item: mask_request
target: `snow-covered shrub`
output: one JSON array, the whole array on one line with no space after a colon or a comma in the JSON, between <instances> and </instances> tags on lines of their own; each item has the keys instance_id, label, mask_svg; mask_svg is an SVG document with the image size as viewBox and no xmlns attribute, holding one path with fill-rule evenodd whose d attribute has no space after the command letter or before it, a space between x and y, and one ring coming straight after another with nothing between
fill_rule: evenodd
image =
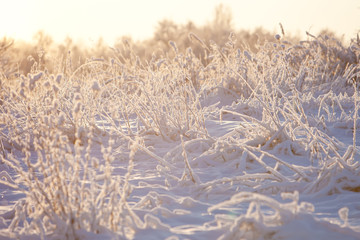
<instances>
[{"instance_id":1,"label":"snow-covered shrub","mask_svg":"<svg viewBox=\"0 0 360 240\"><path fill-rule=\"evenodd\" d=\"M198 93L195 88L199 83L197 80L197 67L193 67L192 64L198 66L190 49L186 55L179 53L172 59L161 59L150 61L148 69L138 65L131 66L132 69L129 75L119 74L120 84L113 82L109 82L108 90L111 87L110 97L116 102L120 102L124 105L122 109L115 105L107 110L103 117L113 124L116 129L122 132L122 128L119 124L119 117L123 119L126 124L125 128L132 134L131 127L129 123L129 117L135 116L138 123L139 131L147 133L153 133L161 136L165 139L178 140L181 134L187 137L193 138L193 137L206 134L206 130L204 124L204 119ZM117 65L122 65L125 70L128 66L117 61ZM176 52L176 46L173 42L174 48Z\"/></svg>"},{"instance_id":2,"label":"snow-covered shrub","mask_svg":"<svg viewBox=\"0 0 360 240\"><path fill-rule=\"evenodd\" d=\"M107 235L116 233L125 237L129 229L137 228L139 221L126 202L130 189L128 179L123 180L119 177L112 176L112 165L114 158L112 151L112 145L114 141L110 139L108 143L101 145L102 156L97 157L93 156L94 140L94 129L90 128L88 134L89 140L84 147L80 146L81 140L77 137L73 147L68 138L54 128L48 130L47 138L34 139L35 143L36 153L31 153L28 149L24 150L24 157L10 155L8 160L3 159L9 166L17 172L19 176L14 182L19 186L15 188L25 194L24 200L18 203L15 209L15 216L9 226L10 237L19 237L23 235L39 234L43 238L48 236L52 238L83 239L86 232ZM136 148L130 151L133 156ZM127 173L131 175L131 167Z\"/></svg>"},{"instance_id":3,"label":"snow-covered shrub","mask_svg":"<svg viewBox=\"0 0 360 240\"><path fill-rule=\"evenodd\" d=\"M113 149L115 141L111 136L96 126L98 95L101 90L97 81L87 81L81 82L70 79L66 79L61 75L55 77L44 72L39 73L18 79L19 83L10 83L4 86L6 90L5 101L1 108L1 121L3 153L1 162L7 164L18 176L9 185L24 194L24 199L16 204L14 211L14 216L9 227L9 237L16 238L34 234L43 237L74 239L83 239L87 232L98 234L107 234L114 233L125 236L131 228L136 228L139 221L126 202L131 189L128 178L123 179L112 175L112 164L114 160L114 154ZM130 166L137 148L131 146L130 155ZM129 167L128 176L133 168ZM100 150L102 154L96 155Z\"/></svg>"}]
</instances>

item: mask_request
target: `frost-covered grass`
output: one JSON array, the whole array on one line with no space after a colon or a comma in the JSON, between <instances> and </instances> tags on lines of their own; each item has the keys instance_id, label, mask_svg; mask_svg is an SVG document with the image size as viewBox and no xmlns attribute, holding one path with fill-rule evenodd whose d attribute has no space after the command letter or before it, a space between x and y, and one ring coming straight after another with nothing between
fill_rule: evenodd
<instances>
[{"instance_id":1,"label":"frost-covered grass","mask_svg":"<svg viewBox=\"0 0 360 240\"><path fill-rule=\"evenodd\" d=\"M29 75L13 79L1 78L0 136L1 164L0 236L5 238L40 239L180 239L184 238L197 239L302 239L306 238L355 239L360 235L360 206L357 200L360 191L359 104L359 42L353 42L347 49L335 39L323 36L295 44L283 40L277 34L273 41L260 46L258 53L235 49L235 37L232 33L226 46L218 46L214 43L208 46L194 34L190 34L189 39L201 45L208 58L207 66L195 56L190 48L180 53L175 42L169 42L176 57L154 58L145 64L132 53L128 59L116 55L111 59L92 59L74 71L51 73L37 65Z\"/></svg>"}]
</instances>

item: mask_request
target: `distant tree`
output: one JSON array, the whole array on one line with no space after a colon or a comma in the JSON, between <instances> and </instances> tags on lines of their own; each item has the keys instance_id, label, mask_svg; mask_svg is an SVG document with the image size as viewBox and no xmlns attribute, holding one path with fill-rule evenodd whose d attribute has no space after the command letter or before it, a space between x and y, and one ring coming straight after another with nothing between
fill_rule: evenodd
<instances>
[{"instance_id":1,"label":"distant tree","mask_svg":"<svg viewBox=\"0 0 360 240\"><path fill-rule=\"evenodd\" d=\"M228 30L228 31L233 29L233 20L232 13L230 8L222 4L220 4L216 7L215 8L214 12L213 27L214 25L215 29Z\"/></svg>"},{"instance_id":2,"label":"distant tree","mask_svg":"<svg viewBox=\"0 0 360 240\"><path fill-rule=\"evenodd\" d=\"M215 42L216 44L221 45L225 44L227 40L230 33L234 32L233 25L233 21L231 9L222 4L219 4L219 5L215 7L214 13L214 17L210 24L205 25L203 28L202 34L199 34L199 36L206 40L211 40Z\"/></svg>"},{"instance_id":3,"label":"distant tree","mask_svg":"<svg viewBox=\"0 0 360 240\"><path fill-rule=\"evenodd\" d=\"M168 41L176 39L178 32L179 28L177 24L176 24L171 20L163 19L165 20L160 21L157 26L154 35L154 40L158 42L158 43L162 43L166 46L168 45Z\"/></svg>"}]
</instances>

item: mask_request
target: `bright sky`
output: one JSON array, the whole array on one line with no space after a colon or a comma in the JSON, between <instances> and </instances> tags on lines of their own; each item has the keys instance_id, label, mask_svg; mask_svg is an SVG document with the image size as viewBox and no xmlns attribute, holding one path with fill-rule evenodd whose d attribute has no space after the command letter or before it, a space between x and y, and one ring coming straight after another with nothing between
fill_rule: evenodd
<instances>
[{"instance_id":1,"label":"bright sky","mask_svg":"<svg viewBox=\"0 0 360 240\"><path fill-rule=\"evenodd\" d=\"M200 25L212 20L215 6L221 3L231 8L235 29L252 29L259 26L271 31L279 31L279 21L283 24L285 31L296 33L303 37L306 31L316 34L322 29L327 28L332 29L340 35L344 35L345 39L353 38L360 29L360 0L222 0L107 0L0 0L1 7L0 16L0 37L9 36L18 39L31 40L36 32L41 29L50 35L57 41L62 41L68 36L74 39L82 39L90 43L95 42L101 35L109 45L113 44L116 38L125 35L131 36L136 40L151 37L158 22L163 19L171 19L178 23L186 23L189 19L198 25Z\"/></svg>"}]
</instances>

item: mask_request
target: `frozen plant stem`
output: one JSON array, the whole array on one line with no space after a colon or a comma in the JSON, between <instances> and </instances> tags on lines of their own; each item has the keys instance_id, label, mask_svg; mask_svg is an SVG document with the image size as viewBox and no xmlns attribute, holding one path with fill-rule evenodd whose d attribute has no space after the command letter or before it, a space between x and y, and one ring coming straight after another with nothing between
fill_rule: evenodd
<instances>
[{"instance_id":1,"label":"frozen plant stem","mask_svg":"<svg viewBox=\"0 0 360 240\"><path fill-rule=\"evenodd\" d=\"M355 108L354 115L353 132L353 145L352 154L351 158L350 158L353 163L354 159L356 152L356 136L357 128L358 110L358 91L357 84L358 83L354 82L354 110Z\"/></svg>"},{"instance_id":2,"label":"frozen plant stem","mask_svg":"<svg viewBox=\"0 0 360 240\"><path fill-rule=\"evenodd\" d=\"M186 150L185 147L184 140L183 142L183 137L184 136L180 135L182 148L183 150L183 154L185 165L188 171L190 176L193 183L196 183L196 181L194 177L193 172L189 163Z\"/></svg>"},{"instance_id":3,"label":"frozen plant stem","mask_svg":"<svg viewBox=\"0 0 360 240\"><path fill-rule=\"evenodd\" d=\"M232 73L233 72L242 79L249 88L260 103L261 104L262 104L265 110L269 115L272 119L274 123L277 127L277 129L278 131L281 127L279 123L276 120L266 104L258 97L258 95L251 86L246 79L237 72L235 70L231 69Z\"/></svg>"}]
</instances>

